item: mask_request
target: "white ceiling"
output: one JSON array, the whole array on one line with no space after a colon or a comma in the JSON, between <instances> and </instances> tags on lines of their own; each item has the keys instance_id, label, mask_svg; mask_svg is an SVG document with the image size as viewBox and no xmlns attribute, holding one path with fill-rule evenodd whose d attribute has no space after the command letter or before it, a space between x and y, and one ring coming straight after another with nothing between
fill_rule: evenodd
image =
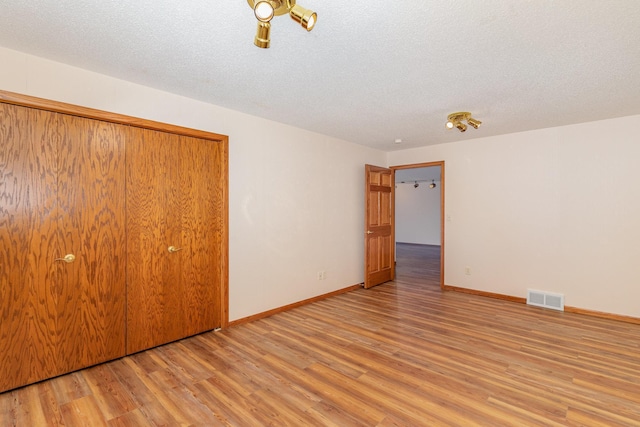
<instances>
[{"instance_id":1,"label":"white ceiling","mask_svg":"<svg viewBox=\"0 0 640 427\"><path fill-rule=\"evenodd\" d=\"M0 46L10 48L302 128L387 151L636 114L640 114L640 0L432 0L378 1L298 0L300 5L318 12L318 24L309 34L285 15L272 20L271 49L259 49L252 44L257 22L246 0L82 0L0 0ZM448 114L458 110L469 111L484 124L463 134L443 127Z\"/></svg>"}]
</instances>

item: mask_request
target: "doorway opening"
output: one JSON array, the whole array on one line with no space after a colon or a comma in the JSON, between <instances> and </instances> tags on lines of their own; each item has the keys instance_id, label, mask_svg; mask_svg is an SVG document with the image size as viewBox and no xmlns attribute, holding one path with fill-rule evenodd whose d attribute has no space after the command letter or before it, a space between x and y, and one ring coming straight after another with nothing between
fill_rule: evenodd
<instances>
[{"instance_id":1,"label":"doorway opening","mask_svg":"<svg viewBox=\"0 0 640 427\"><path fill-rule=\"evenodd\" d=\"M395 189L394 193L395 217L396 281L401 282L436 286L444 290L444 161L390 167L395 173Z\"/></svg>"}]
</instances>

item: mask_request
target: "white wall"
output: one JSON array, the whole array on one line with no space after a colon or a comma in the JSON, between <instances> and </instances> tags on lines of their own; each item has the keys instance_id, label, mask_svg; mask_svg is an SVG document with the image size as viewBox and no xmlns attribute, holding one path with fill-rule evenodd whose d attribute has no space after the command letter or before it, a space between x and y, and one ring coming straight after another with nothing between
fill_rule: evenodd
<instances>
[{"instance_id":1,"label":"white wall","mask_svg":"<svg viewBox=\"0 0 640 427\"><path fill-rule=\"evenodd\" d=\"M445 198L445 284L515 296L525 297L527 288L565 293L565 305L610 313L640 317L640 141L640 115L621 118L478 139L389 153L389 166L444 160L446 181ZM471 267L471 275L464 275L465 266Z\"/></svg>"},{"instance_id":2,"label":"white wall","mask_svg":"<svg viewBox=\"0 0 640 427\"><path fill-rule=\"evenodd\" d=\"M429 188L429 182L423 182L419 184L418 188L414 188L414 182L399 183L396 179L395 204L395 219L396 223L395 236L397 242L432 245L440 245L440 197L441 181L435 181L436 185L434 189Z\"/></svg>"},{"instance_id":3,"label":"white wall","mask_svg":"<svg viewBox=\"0 0 640 427\"><path fill-rule=\"evenodd\" d=\"M238 319L363 282L364 163L385 165L386 153L336 139L102 75L6 49L0 47L0 89L228 135L230 143L229 165L230 205L230 320ZM326 280L316 280L319 270L326 270Z\"/></svg>"},{"instance_id":4,"label":"white wall","mask_svg":"<svg viewBox=\"0 0 640 427\"><path fill-rule=\"evenodd\" d=\"M394 152L388 154L339 140L6 49L0 48L0 89L230 135L230 321L362 282L363 278L363 163L398 165L445 160L446 191L445 198L445 284L524 297L527 287L565 293L567 306L640 317L640 172L639 116L635 116ZM327 270L327 281L317 281L317 271ZM464 267L470 266L472 275L464 275Z\"/></svg>"}]
</instances>

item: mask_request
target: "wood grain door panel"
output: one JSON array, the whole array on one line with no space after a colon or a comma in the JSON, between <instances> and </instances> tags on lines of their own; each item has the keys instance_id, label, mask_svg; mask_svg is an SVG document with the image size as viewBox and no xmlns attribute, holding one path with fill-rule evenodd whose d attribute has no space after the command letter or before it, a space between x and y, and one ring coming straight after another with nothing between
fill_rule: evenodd
<instances>
[{"instance_id":1,"label":"wood grain door panel","mask_svg":"<svg viewBox=\"0 0 640 427\"><path fill-rule=\"evenodd\" d=\"M60 256L71 253L77 258L71 263L59 262L61 277L58 293L58 310L60 316L57 333L60 338L58 346L61 370L66 372L123 356L125 352L125 166L124 147L127 127L121 125L65 115L62 122L58 127L60 134L58 183Z\"/></svg>"},{"instance_id":2,"label":"wood grain door panel","mask_svg":"<svg viewBox=\"0 0 640 427\"><path fill-rule=\"evenodd\" d=\"M394 259L395 255L394 222L394 200L393 196L394 184L393 170L371 165L365 165L365 278L364 287L368 288L392 280L395 275L395 266Z\"/></svg>"},{"instance_id":3,"label":"wood grain door panel","mask_svg":"<svg viewBox=\"0 0 640 427\"><path fill-rule=\"evenodd\" d=\"M180 252L169 254L168 246L181 247L175 225L180 223L181 209L171 200L176 192L172 171L179 161L178 152L171 153L172 138L170 134L131 127L127 144L127 265L127 353L132 353L171 341L173 337L179 337L182 327L180 278L179 270Z\"/></svg>"},{"instance_id":4,"label":"wood grain door panel","mask_svg":"<svg viewBox=\"0 0 640 427\"><path fill-rule=\"evenodd\" d=\"M128 271L127 352L132 353L199 333L220 326L220 296L221 288L218 255L222 244L224 220L222 196L218 190L222 168L219 144L207 140L147 130L132 129L127 148L127 204L128 208L127 233ZM168 246L179 248L179 252L169 253Z\"/></svg>"},{"instance_id":5,"label":"wood grain door panel","mask_svg":"<svg viewBox=\"0 0 640 427\"><path fill-rule=\"evenodd\" d=\"M218 327L220 318L219 279L215 267L221 257L216 258L215 248L219 247L217 236L221 227L216 202L219 193L216 189L220 181L217 172L220 158L216 155L220 145L210 141L188 137L182 137L182 151L181 180L183 213L181 228L183 246L189 250L182 254L183 258L181 275L185 285L185 336L192 335Z\"/></svg>"},{"instance_id":6,"label":"wood grain door panel","mask_svg":"<svg viewBox=\"0 0 640 427\"><path fill-rule=\"evenodd\" d=\"M0 104L2 183L0 189L1 206L0 211L0 317L0 390L5 390L108 360L124 355L124 171L123 142L117 131L117 126L61 114L5 104ZM69 253L76 255L76 261L70 264L55 260Z\"/></svg>"},{"instance_id":7,"label":"wood grain door panel","mask_svg":"<svg viewBox=\"0 0 640 427\"><path fill-rule=\"evenodd\" d=\"M56 317L44 315L55 312L56 305L55 280L57 267L53 261L58 250L57 234L55 156L56 137L51 137L48 131L53 115L29 108L0 104L0 327L0 391L5 390L42 379L57 373L55 350L58 338L56 334Z\"/></svg>"}]
</instances>

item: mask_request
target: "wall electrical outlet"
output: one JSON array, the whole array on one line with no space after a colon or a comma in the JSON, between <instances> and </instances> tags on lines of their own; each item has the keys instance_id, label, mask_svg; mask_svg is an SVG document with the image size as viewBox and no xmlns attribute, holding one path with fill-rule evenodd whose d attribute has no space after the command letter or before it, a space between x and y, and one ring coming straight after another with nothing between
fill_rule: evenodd
<instances>
[{"instance_id":1,"label":"wall electrical outlet","mask_svg":"<svg viewBox=\"0 0 640 427\"><path fill-rule=\"evenodd\" d=\"M467 268L466 266L464 270L465 274L466 275L471 275L471 268L467 266Z\"/></svg>"},{"instance_id":2,"label":"wall electrical outlet","mask_svg":"<svg viewBox=\"0 0 640 427\"><path fill-rule=\"evenodd\" d=\"M318 280L325 280L326 278L326 271L319 271L318 274Z\"/></svg>"}]
</instances>

